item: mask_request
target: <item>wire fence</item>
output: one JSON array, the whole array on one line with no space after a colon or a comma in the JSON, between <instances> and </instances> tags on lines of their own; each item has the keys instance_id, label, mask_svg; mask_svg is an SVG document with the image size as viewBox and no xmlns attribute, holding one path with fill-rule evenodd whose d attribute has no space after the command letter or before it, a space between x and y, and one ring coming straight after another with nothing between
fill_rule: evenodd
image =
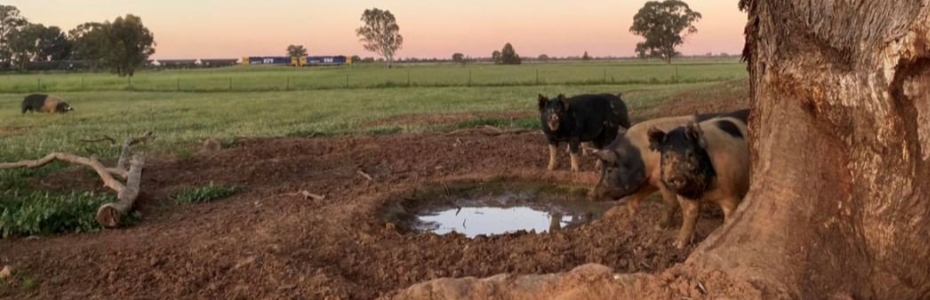
<instances>
[{"instance_id":1,"label":"wire fence","mask_svg":"<svg viewBox=\"0 0 930 300\"><path fill-rule=\"evenodd\" d=\"M581 69L561 68L522 68L514 69L492 68L464 68L350 69L278 71L254 71L199 72L195 71L149 72L121 78L111 74L59 74L37 75L7 75L5 80L0 79L0 93L108 91L193 92L233 92L315 90L375 88L430 87L495 87L518 86L569 85L661 84L671 84L727 81L747 77L742 65L730 64L707 66L694 65L668 66L585 68Z\"/></svg>"}]
</instances>

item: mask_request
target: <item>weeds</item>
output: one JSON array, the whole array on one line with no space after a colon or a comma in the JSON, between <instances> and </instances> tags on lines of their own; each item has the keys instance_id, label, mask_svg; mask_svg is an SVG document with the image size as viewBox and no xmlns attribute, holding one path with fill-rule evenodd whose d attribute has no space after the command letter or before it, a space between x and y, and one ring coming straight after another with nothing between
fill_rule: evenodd
<instances>
[{"instance_id":1,"label":"weeds","mask_svg":"<svg viewBox=\"0 0 930 300\"><path fill-rule=\"evenodd\" d=\"M178 204L191 204L206 203L229 197L242 190L238 186L217 185L212 182L209 185L200 187L182 189L174 193L171 197L174 202Z\"/></svg>"},{"instance_id":2,"label":"weeds","mask_svg":"<svg viewBox=\"0 0 930 300\"><path fill-rule=\"evenodd\" d=\"M102 204L117 200L112 194L103 194L92 192L76 192L58 195L42 191L34 191L22 194L18 191L0 193L0 236L5 238L13 236L44 235L69 232L94 232L99 230L100 226L95 219L96 212Z\"/></svg>"}]
</instances>

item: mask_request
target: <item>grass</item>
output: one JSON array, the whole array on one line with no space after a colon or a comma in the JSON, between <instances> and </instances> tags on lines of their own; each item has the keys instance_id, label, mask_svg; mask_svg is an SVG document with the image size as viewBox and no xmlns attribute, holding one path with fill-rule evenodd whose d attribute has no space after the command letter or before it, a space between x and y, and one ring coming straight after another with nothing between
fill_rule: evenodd
<instances>
[{"instance_id":1,"label":"grass","mask_svg":"<svg viewBox=\"0 0 930 300\"><path fill-rule=\"evenodd\" d=\"M615 92L624 91L631 110L649 106L676 93L709 86L714 83L694 83L671 85L627 85L522 87L373 89L273 92L204 93L128 92L79 92L58 94L67 99L76 111L58 115L34 114L20 115L18 108L22 94L0 94L0 160L36 158L54 151L71 151L85 155L97 154L101 157L116 157L120 148L107 145L81 143L80 139L94 139L107 135L120 140L152 129L159 138L152 145L157 152L166 153L183 145L197 143L206 138L228 140L238 137L269 137L358 134L417 133L444 129L443 125L413 124L372 131L368 123L395 116L424 114L520 111L535 112L535 94L540 93L551 95L558 93ZM522 120L526 125L533 122Z\"/></svg>"},{"instance_id":2,"label":"grass","mask_svg":"<svg viewBox=\"0 0 930 300\"><path fill-rule=\"evenodd\" d=\"M42 235L70 232L93 232L100 229L100 225L96 222L95 217L98 208L105 203L115 201L115 197L111 194L99 194L91 192L75 192L64 194L55 194L39 191L27 191L22 194L17 191L0 193L0 236L5 237L14 236Z\"/></svg>"},{"instance_id":3,"label":"grass","mask_svg":"<svg viewBox=\"0 0 930 300\"><path fill-rule=\"evenodd\" d=\"M193 204L206 203L229 197L241 190L241 188L235 186L217 185L212 182L209 185L200 187L182 189L174 193L171 197L176 204Z\"/></svg>"},{"instance_id":4,"label":"grass","mask_svg":"<svg viewBox=\"0 0 930 300\"><path fill-rule=\"evenodd\" d=\"M46 74L0 76L0 92L13 90L17 93L0 93L0 162L39 158L53 151L67 151L82 155L113 159L119 154L119 145L81 143L80 139L95 139L106 135L120 140L152 130L159 139L146 145L149 155L171 155L182 160L191 158L198 144L205 138L215 138L225 146L235 145L240 137L301 137L355 134L382 135L449 131L486 125L508 128L539 128L535 95L622 92L632 115L641 110L672 101L676 94L694 91L700 97L711 97L723 87L722 83L746 78L745 65L726 61L704 61L696 60L669 66L655 63L612 62L531 64L515 66L471 65L465 67L443 64L404 66L393 69L369 66L326 68L236 68L181 71L145 72L133 79L134 91L125 91L114 75ZM30 189L27 181L62 169L66 164L53 163L40 169L0 171L0 232L3 236L95 231L98 227L92 216L100 204L113 199L112 194L95 194L78 191L53 194ZM76 110L66 114L20 114L20 104L30 81L35 82L36 77L71 104ZM498 112L526 112L526 116L513 119L498 117L481 117L450 123L425 122L378 124L381 120L398 117L415 118L420 115L465 113L479 115ZM238 186L212 185L182 190L170 197L178 204L210 202L239 192ZM177 92L166 87L177 78L189 79L196 90L213 92ZM295 91L271 91L281 79L291 76ZM386 84L410 71L412 87L399 87L407 84ZM241 83L231 92L223 90L222 85L229 78ZM336 86L350 74L350 89ZM472 72L472 87L462 80L467 72ZM540 84L535 83L536 69L540 74ZM141 89L162 89L166 91L137 91ZM80 91L82 79L88 91ZM604 69L611 79L604 81ZM677 67L679 74L671 79Z\"/></svg>"},{"instance_id":5,"label":"grass","mask_svg":"<svg viewBox=\"0 0 930 300\"><path fill-rule=\"evenodd\" d=\"M218 69L143 71L130 78L120 78L112 74L78 74L56 73L0 76L0 92L13 93L41 92L114 91L211 92L275 91L301 90L413 87L470 87L561 85L659 84L711 82L738 79L746 77L745 65L734 59L699 59L678 61L670 65L653 61L614 61L542 63L507 66L488 64L472 64L463 66L456 64L402 64L388 70L380 64L368 64L345 66L299 68L280 66L240 66Z\"/></svg>"}]
</instances>

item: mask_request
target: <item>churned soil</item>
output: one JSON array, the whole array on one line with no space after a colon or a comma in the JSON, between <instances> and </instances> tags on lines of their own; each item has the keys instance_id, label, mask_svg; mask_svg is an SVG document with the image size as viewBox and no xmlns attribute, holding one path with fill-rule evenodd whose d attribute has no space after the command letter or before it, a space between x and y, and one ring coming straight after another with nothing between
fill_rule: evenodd
<instances>
[{"instance_id":1,"label":"churned soil","mask_svg":"<svg viewBox=\"0 0 930 300\"><path fill-rule=\"evenodd\" d=\"M487 277L502 273L519 275L567 272L591 262L612 268L614 272L661 272L686 259L692 248L677 250L672 245L682 219L679 212L670 229L654 229L663 205L652 201L631 217L620 202L595 221L570 230L542 233L523 232L470 239L458 234L411 233L384 219L386 208L418 191L463 182L520 180L584 189L592 188L597 179L592 156L583 157L581 173L570 173L567 152L560 153L560 170L545 171L548 155L545 139L539 132L493 136L465 132L458 134L396 135L274 139L241 139L236 147L195 155L189 159L157 158L148 159L141 184L144 194L137 203L143 218L129 227L92 233L0 240L0 267L9 266L14 270L11 277L0 280L0 299L282 299L370 299L391 295L418 283L437 278ZM178 188L204 186L212 182L239 186L244 189L229 198L203 204L177 205L168 198ZM36 186L75 189L99 189L100 184L89 171L70 169L33 180ZM697 227L695 242L700 242L723 222L718 208L706 206ZM306 199L300 190L325 196L322 200ZM707 113L720 107L708 104Z\"/></svg>"}]
</instances>

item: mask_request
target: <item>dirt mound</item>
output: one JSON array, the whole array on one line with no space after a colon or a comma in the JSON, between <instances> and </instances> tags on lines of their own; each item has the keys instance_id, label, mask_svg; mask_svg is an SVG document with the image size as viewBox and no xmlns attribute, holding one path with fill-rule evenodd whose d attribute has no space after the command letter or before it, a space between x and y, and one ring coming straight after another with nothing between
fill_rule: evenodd
<instances>
[{"instance_id":1,"label":"dirt mound","mask_svg":"<svg viewBox=\"0 0 930 300\"><path fill-rule=\"evenodd\" d=\"M10 265L16 272L11 278L0 282L0 297L17 299L134 298L246 298L373 299L428 280L444 278L487 277L505 273L515 275L568 272L565 278L531 277L543 286L557 279L560 286L585 289L583 282L608 282L615 272L659 272L685 260L692 249L676 250L672 245L682 216L676 216L673 229L657 230L653 228L662 212L660 204L646 204L638 215L630 216L619 206L608 211L603 217L574 229L540 234L523 232L471 239L459 234L404 233L382 219L386 205L419 189L465 181L514 180L542 182L584 189L594 186L593 157L583 157L582 173L546 172L547 149L544 137L538 133L492 136L474 133L449 135L403 135L297 139L242 139L237 146L186 159L150 159L142 175L146 199L141 204L142 222L126 229L34 239L0 239L0 265ZM206 185L212 182L241 186L244 190L230 198L207 204L176 206L166 198L177 188ZM70 188L97 188L90 173L76 170L37 179L52 187L70 180ZM697 242L703 239L723 221L719 209L708 207L697 225ZM326 196L323 200L310 200L294 193L302 190ZM524 285L506 276L509 285L493 285L510 288ZM587 264L600 264L603 268L587 266L580 271L572 269ZM562 152L559 159L567 166L568 153Z\"/></svg>"}]
</instances>

